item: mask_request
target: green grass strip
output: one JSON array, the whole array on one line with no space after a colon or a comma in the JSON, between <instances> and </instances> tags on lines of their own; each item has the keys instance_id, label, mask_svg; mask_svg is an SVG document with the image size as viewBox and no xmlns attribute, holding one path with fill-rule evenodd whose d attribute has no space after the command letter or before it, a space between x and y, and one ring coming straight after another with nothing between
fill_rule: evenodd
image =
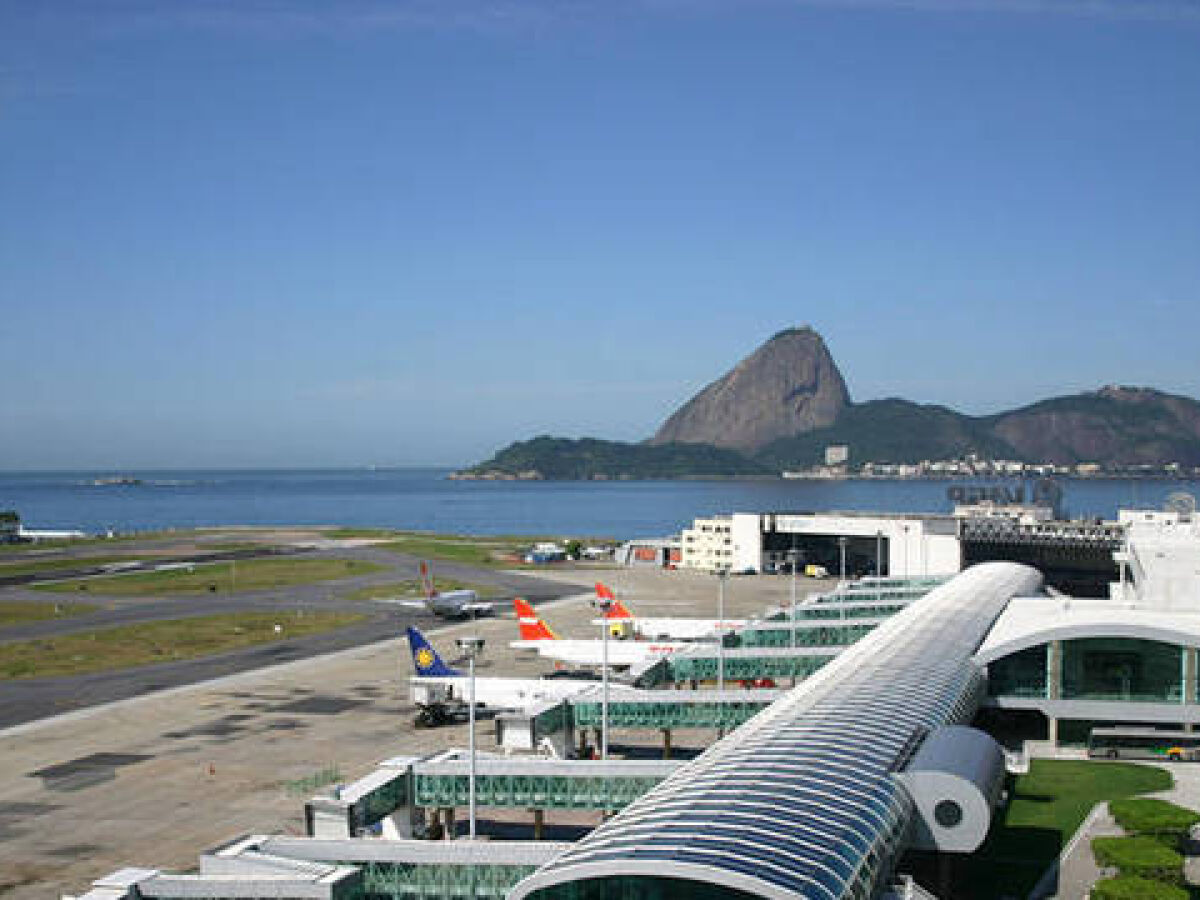
<instances>
[{"instance_id":1,"label":"green grass strip","mask_svg":"<svg viewBox=\"0 0 1200 900\"><path fill-rule=\"evenodd\" d=\"M1141 877L1121 875L1117 877L1100 881L1091 890L1089 897L1093 900L1189 900L1189 893L1185 888Z\"/></svg>"},{"instance_id":2,"label":"green grass strip","mask_svg":"<svg viewBox=\"0 0 1200 900\"><path fill-rule=\"evenodd\" d=\"M267 643L286 640L345 627L366 619L362 614L281 610L277 612L250 612L207 616L138 624L63 636L0 645L0 679L19 679L73 675L123 669L156 663L191 659Z\"/></svg>"},{"instance_id":3,"label":"green grass strip","mask_svg":"<svg viewBox=\"0 0 1200 900\"><path fill-rule=\"evenodd\" d=\"M956 875L956 899L993 900L1007 896L1026 896L1065 846L1097 803L1170 788L1172 781L1170 774L1160 768L1129 763L1032 759L1029 772L1016 778L1011 790L1009 804L999 812L984 845L964 863Z\"/></svg>"},{"instance_id":4,"label":"green grass strip","mask_svg":"<svg viewBox=\"0 0 1200 900\"><path fill-rule=\"evenodd\" d=\"M19 601L2 601L0 605L0 628L32 622L80 615L94 611L96 607L84 604Z\"/></svg>"},{"instance_id":5,"label":"green grass strip","mask_svg":"<svg viewBox=\"0 0 1200 900\"><path fill-rule=\"evenodd\" d=\"M1173 845L1194 825L1200 821L1200 813L1179 806L1159 798L1133 797L1112 801L1109 806L1110 811L1119 825L1130 834L1143 834L1168 837Z\"/></svg>"},{"instance_id":6,"label":"green grass strip","mask_svg":"<svg viewBox=\"0 0 1200 900\"><path fill-rule=\"evenodd\" d=\"M1125 875L1145 878L1172 884L1181 884L1183 880L1183 859L1181 855L1150 836L1130 836L1126 837L1099 837L1092 839L1092 849L1097 862L1102 866L1115 866Z\"/></svg>"},{"instance_id":7,"label":"green grass strip","mask_svg":"<svg viewBox=\"0 0 1200 900\"><path fill-rule=\"evenodd\" d=\"M221 563L151 572L142 572L38 585L37 590L65 593L85 592L107 595L151 595L201 593L222 593L269 589L316 582L343 579L384 571L384 567L363 561L338 559L301 559L285 557L253 559L231 563Z\"/></svg>"}]
</instances>

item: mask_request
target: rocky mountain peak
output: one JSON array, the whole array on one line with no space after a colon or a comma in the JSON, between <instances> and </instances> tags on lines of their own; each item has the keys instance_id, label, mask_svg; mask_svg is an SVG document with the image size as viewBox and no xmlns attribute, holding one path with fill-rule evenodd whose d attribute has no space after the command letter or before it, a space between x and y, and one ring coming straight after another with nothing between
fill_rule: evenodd
<instances>
[{"instance_id":1,"label":"rocky mountain peak","mask_svg":"<svg viewBox=\"0 0 1200 900\"><path fill-rule=\"evenodd\" d=\"M807 326L780 331L721 378L707 386L667 420L649 443L701 443L726 448L753 451L777 440L832 425L850 401L846 385L820 334Z\"/></svg>"}]
</instances>

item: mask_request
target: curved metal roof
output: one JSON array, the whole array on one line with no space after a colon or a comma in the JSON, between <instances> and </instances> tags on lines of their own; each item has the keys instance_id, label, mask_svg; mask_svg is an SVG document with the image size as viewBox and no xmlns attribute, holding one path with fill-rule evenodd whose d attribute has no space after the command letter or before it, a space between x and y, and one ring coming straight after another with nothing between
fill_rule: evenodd
<instances>
[{"instance_id":1,"label":"curved metal roof","mask_svg":"<svg viewBox=\"0 0 1200 900\"><path fill-rule=\"evenodd\" d=\"M1113 600L1064 598L1023 598L1011 604L976 654L976 662L983 665L1032 647L1052 641L1104 637L1132 638L1193 647L1200 646L1200 614L1121 604Z\"/></svg>"},{"instance_id":2,"label":"curved metal roof","mask_svg":"<svg viewBox=\"0 0 1200 900\"><path fill-rule=\"evenodd\" d=\"M988 563L971 568L901 612L791 692L514 888L510 898L576 896L588 881L634 875L680 881L680 891L697 882L770 898L865 898L875 896L890 876L912 819L913 800L891 774L904 766L930 728L969 721L977 707L982 685L980 670L971 658L1004 605L1013 596L1038 592L1042 577L1029 567L1008 563Z\"/></svg>"}]
</instances>

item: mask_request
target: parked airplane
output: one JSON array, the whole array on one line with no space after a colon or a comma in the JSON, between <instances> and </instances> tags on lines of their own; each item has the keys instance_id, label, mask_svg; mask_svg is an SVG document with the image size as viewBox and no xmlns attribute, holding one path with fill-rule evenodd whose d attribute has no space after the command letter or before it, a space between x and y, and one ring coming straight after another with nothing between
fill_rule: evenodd
<instances>
[{"instance_id":1,"label":"parked airplane","mask_svg":"<svg viewBox=\"0 0 1200 900\"><path fill-rule=\"evenodd\" d=\"M432 577L427 564L422 561L420 568L422 586L425 596L424 601L401 601L401 605L426 609L434 614L444 618L464 618L473 616L494 614L495 610L494 604L478 600L477 591L467 589L439 592L435 590Z\"/></svg>"},{"instance_id":2,"label":"parked airplane","mask_svg":"<svg viewBox=\"0 0 1200 900\"><path fill-rule=\"evenodd\" d=\"M597 582L595 586L597 599L613 601L604 619L594 620L594 624L608 623L612 634L621 634L627 625L640 638L652 640L667 639L686 641L695 641L707 638L715 639L718 628L726 632L735 630L746 625L748 620L740 619L667 618L650 618L635 616L613 593L606 585Z\"/></svg>"},{"instance_id":3,"label":"parked airplane","mask_svg":"<svg viewBox=\"0 0 1200 900\"><path fill-rule=\"evenodd\" d=\"M602 666L605 654L604 641L600 639L562 639L534 612L526 600L514 597L514 607L517 615L520 640L510 642L510 648L535 650L543 657L577 665ZM640 663L652 657L666 655L687 645L677 641L635 641L609 640L607 650L608 665L616 667L626 667Z\"/></svg>"},{"instance_id":4,"label":"parked airplane","mask_svg":"<svg viewBox=\"0 0 1200 900\"><path fill-rule=\"evenodd\" d=\"M468 675L447 665L420 631L412 626L406 629L416 675L409 678L412 701L421 708L415 721L418 726L436 726L459 716L465 716L470 699L470 679ZM596 680L475 676L475 707L493 711L519 709L543 700L565 698L601 683Z\"/></svg>"}]
</instances>

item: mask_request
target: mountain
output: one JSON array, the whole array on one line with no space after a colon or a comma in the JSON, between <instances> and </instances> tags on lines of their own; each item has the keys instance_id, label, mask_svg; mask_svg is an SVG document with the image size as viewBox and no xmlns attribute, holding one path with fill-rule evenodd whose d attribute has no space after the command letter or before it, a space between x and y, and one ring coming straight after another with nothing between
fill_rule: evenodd
<instances>
[{"instance_id":1,"label":"mountain","mask_svg":"<svg viewBox=\"0 0 1200 900\"><path fill-rule=\"evenodd\" d=\"M809 328L783 330L673 413L650 440L641 444L545 437L514 443L489 460L456 475L465 478L753 480L776 477L781 471L821 465L827 445L847 444L853 468L865 463L914 463L976 455L985 458L1063 465L1094 463L1109 467L1174 464L1200 468L1200 402L1147 388L1109 386L1098 391L1057 397L989 416L969 416L943 406L918 404L897 398L852 404L844 380L821 337Z\"/></svg>"},{"instance_id":2,"label":"mountain","mask_svg":"<svg viewBox=\"0 0 1200 900\"><path fill-rule=\"evenodd\" d=\"M1017 410L990 417L986 421L992 434L1012 446L1018 459L1068 464L1083 462L1131 465L1176 462L1186 466L1200 466L1200 405L1193 399L1145 388L1109 386L1098 391L1045 400Z\"/></svg>"},{"instance_id":3,"label":"mountain","mask_svg":"<svg viewBox=\"0 0 1200 900\"><path fill-rule=\"evenodd\" d=\"M652 446L673 443L703 444L752 452L777 440L832 425L851 402L844 380L820 335L808 327L781 331L718 380L711 383L670 417L649 442Z\"/></svg>"}]
</instances>

